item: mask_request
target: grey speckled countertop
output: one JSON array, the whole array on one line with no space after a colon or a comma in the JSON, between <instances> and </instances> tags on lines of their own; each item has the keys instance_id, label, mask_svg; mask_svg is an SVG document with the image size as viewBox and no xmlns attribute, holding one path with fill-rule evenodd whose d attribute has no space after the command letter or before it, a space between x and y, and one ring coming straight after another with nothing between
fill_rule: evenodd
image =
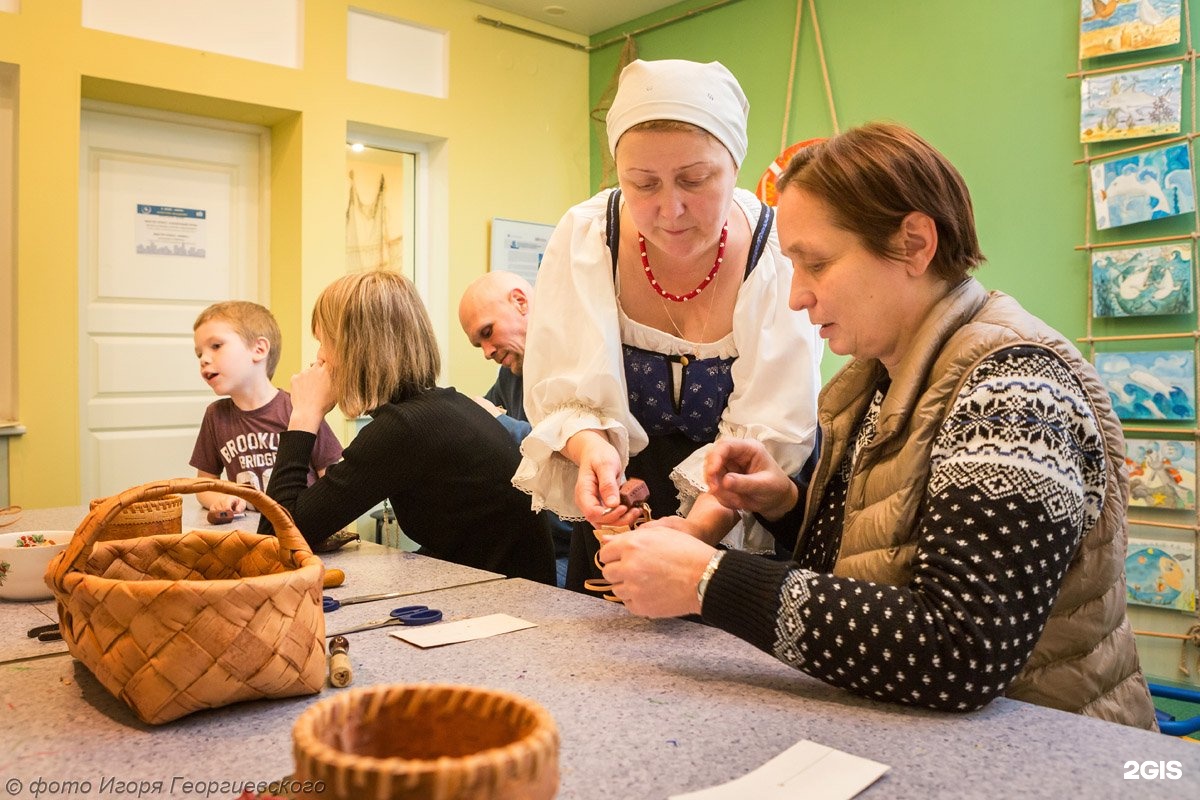
<instances>
[{"instance_id":1,"label":"grey speckled countertop","mask_svg":"<svg viewBox=\"0 0 1200 800\"><path fill-rule=\"evenodd\" d=\"M448 588L404 599L441 608L449 621L501 611L537 623L538 627L481 640L424 650L392 638L385 629L350 636L355 685L427 681L482 685L516 692L546 705L561 730L561 797L610 800L660 798L724 782L748 772L803 738L888 764L893 769L861 796L876 798L1025 798L1061 796L1095 798L1194 798L1200 785L1200 747L1176 739L1004 699L970 714L946 714L877 703L834 689L717 630L683 620L644 620L601 600L515 579ZM168 791L173 777L197 780L273 780L292 771L291 726L301 710L340 689L328 689L316 697L248 703L200 713L157 728L142 725L81 666L66 656L0 664L0 701L8 734L0 755L0 781L19 780L25 793L35 778L99 782L105 778L163 780L165 792L142 797L195 797ZM1125 780L1127 761L1178 761L1183 776L1176 780ZM336 613L346 624L381 617L396 603L386 601L343 608Z\"/></svg>"}]
</instances>

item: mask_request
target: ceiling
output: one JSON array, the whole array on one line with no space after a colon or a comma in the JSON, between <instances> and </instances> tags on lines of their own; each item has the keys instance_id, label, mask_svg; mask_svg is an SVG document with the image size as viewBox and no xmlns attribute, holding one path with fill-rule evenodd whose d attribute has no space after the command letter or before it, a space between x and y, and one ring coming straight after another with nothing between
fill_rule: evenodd
<instances>
[{"instance_id":1,"label":"ceiling","mask_svg":"<svg viewBox=\"0 0 1200 800\"><path fill-rule=\"evenodd\" d=\"M503 10L572 32L589 36L677 3L680 0L475 0L478 4Z\"/></svg>"}]
</instances>

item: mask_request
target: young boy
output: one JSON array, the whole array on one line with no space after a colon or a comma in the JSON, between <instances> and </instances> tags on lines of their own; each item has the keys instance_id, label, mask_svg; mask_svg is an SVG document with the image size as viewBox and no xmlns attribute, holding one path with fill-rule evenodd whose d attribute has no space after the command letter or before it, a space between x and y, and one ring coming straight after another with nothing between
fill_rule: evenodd
<instances>
[{"instance_id":1,"label":"young boy","mask_svg":"<svg viewBox=\"0 0 1200 800\"><path fill-rule=\"evenodd\" d=\"M247 484L265 493L275 462L280 432L286 430L292 410L291 396L271 383L281 353L281 332L270 310L258 304L244 301L219 302L203 310L194 323L194 343L201 376L220 398L207 408L190 462L201 478L218 478L224 470L232 483ZM309 484L341 458L342 448L329 426L322 420L310 465ZM239 513L247 508L245 499L217 492L198 493L198 502L212 511Z\"/></svg>"}]
</instances>

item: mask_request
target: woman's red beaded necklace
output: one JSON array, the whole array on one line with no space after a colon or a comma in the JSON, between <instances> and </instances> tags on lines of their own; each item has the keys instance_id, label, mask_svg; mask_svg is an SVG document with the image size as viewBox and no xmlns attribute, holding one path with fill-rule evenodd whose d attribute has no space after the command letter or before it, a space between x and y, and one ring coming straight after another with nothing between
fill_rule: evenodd
<instances>
[{"instance_id":1,"label":"woman's red beaded necklace","mask_svg":"<svg viewBox=\"0 0 1200 800\"><path fill-rule=\"evenodd\" d=\"M702 291L716 276L722 264L728 235L728 222L723 225L719 240L717 255L713 267L696 288L682 295L672 293L664 289L655 278L648 260L647 250L644 236L639 231L638 238L641 261L646 275L651 285L660 296L674 302L684 302L692 299L699 295Z\"/></svg>"}]
</instances>

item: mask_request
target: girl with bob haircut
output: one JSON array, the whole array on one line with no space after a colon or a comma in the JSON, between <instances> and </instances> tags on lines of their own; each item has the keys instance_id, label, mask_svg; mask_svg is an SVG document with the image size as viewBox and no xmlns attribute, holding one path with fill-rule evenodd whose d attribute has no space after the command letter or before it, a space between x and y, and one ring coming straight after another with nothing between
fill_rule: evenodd
<instances>
[{"instance_id":1,"label":"girl with bob haircut","mask_svg":"<svg viewBox=\"0 0 1200 800\"><path fill-rule=\"evenodd\" d=\"M320 343L315 363L291 378L293 409L266 493L289 511L310 544L320 542L388 498L404 533L420 545L420 554L554 585L555 569L550 532L509 480L520 459L516 444L488 412L456 389L435 386L441 359L428 315L413 285L399 273L382 270L349 274L331 283L317 299L312 316L312 333ZM307 466L318 426L336 404L350 418L366 415L373 417L321 479L306 487ZM271 532L270 523L263 519L259 532Z\"/></svg>"}]
</instances>

